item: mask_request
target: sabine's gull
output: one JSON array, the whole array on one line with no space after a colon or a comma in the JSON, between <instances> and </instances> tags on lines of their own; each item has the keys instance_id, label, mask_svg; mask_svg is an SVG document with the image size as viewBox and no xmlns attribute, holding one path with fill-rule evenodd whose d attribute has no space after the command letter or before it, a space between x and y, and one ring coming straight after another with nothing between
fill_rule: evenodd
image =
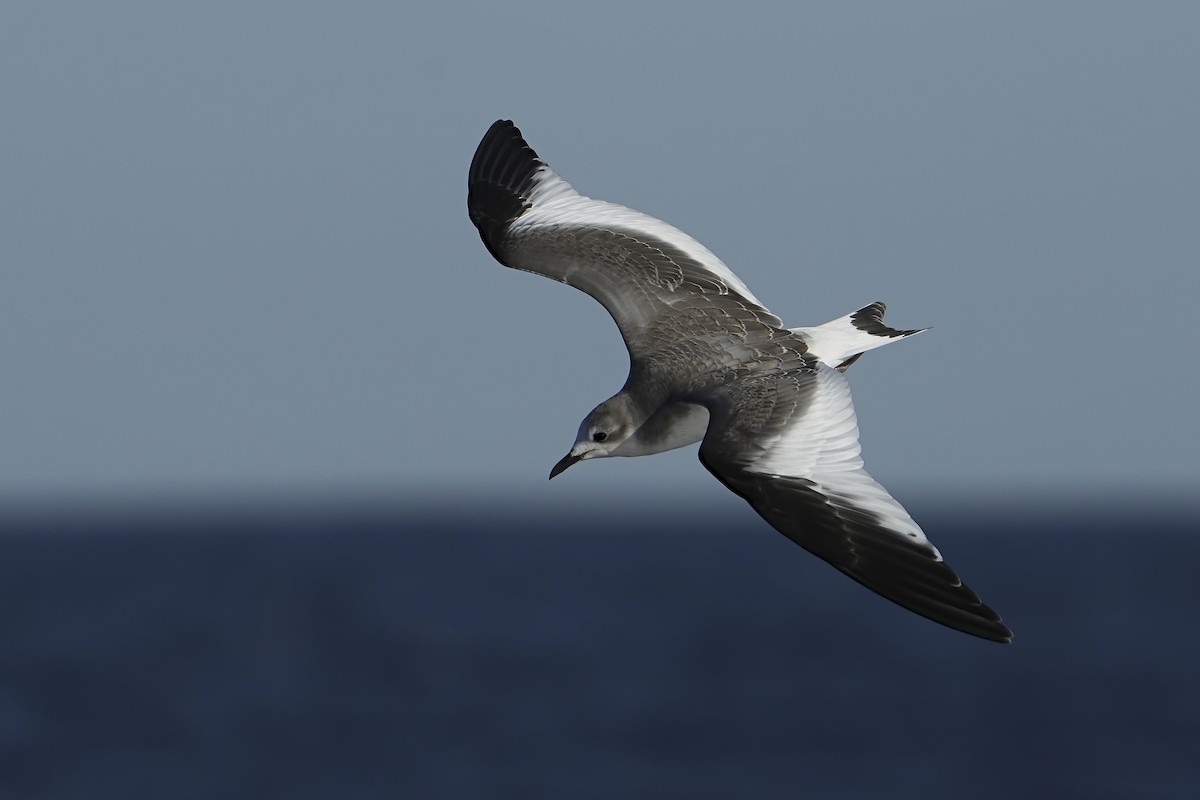
<instances>
[{"instance_id":1,"label":"sabine's gull","mask_svg":"<svg viewBox=\"0 0 1200 800\"><path fill-rule=\"evenodd\" d=\"M997 614L963 583L901 505L863 469L855 414L844 370L864 352L921 331L892 329L883 323L884 303L875 303L821 326L787 329L725 264L694 239L666 223L626 207L582 196L540 159L511 121L495 121L480 143L469 169L468 211L488 251L500 264L552 278L588 293L610 313L622 335L632 363L624 388L585 416L570 452L552 468L551 479L576 462L593 458L649 455L700 442L699 461L784 535L866 587L916 613L960 631L997 642L1011 642L1012 634Z\"/></svg>"}]
</instances>

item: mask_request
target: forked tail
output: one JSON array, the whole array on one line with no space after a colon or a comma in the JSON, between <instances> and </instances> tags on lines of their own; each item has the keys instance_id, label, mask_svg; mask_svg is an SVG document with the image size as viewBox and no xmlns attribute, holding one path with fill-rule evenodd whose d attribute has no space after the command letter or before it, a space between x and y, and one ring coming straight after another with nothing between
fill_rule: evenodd
<instances>
[{"instance_id":1,"label":"forked tail","mask_svg":"<svg viewBox=\"0 0 1200 800\"><path fill-rule=\"evenodd\" d=\"M805 340L811 353L821 361L844 372L864 352L919 333L927 329L898 330L885 326L883 319L887 306L882 302L875 302L852 313L819 326L794 328L790 330Z\"/></svg>"}]
</instances>

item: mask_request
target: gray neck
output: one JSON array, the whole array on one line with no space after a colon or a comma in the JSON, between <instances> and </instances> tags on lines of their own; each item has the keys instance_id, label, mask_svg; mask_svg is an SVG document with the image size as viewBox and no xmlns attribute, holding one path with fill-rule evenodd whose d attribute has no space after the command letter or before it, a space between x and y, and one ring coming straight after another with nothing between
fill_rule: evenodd
<instances>
[{"instance_id":1,"label":"gray neck","mask_svg":"<svg viewBox=\"0 0 1200 800\"><path fill-rule=\"evenodd\" d=\"M667 451L699 442L706 432L709 419L708 410L703 406L680 402L668 402L660 407L638 428L636 432L610 454L619 457L649 455Z\"/></svg>"},{"instance_id":2,"label":"gray neck","mask_svg":"<svg viewBox=\"0 0 1200 800\"><path fill-rule=\"evenodd\" d=\"M625 385L616 397L623 397L627 403L630 416L636 423L641 424L650 419L670 398L669 387L661 378L648 370L639 370L635 367L631 370Z\"/></svg>"}]
</instances>

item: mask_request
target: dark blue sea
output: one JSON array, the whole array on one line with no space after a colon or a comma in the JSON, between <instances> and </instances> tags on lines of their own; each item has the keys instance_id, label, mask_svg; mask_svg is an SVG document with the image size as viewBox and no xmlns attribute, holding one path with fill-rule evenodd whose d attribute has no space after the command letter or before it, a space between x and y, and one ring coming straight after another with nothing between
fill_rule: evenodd
<instances>
[{"instance_id":1,"label":"dark blue sea","mask_svg":"<svg viewBox=\"0 0 1200 800\"><path fill-rule=\"evenodd\" d=\"M335 503L8 509L0 517L0 799L53 798L692 798L1200 798L1200 527L1193 512L1146 503L1021 509L998 501L955 508L919 503L914 511L953 567L1016 631L1009 647L974 639L909 614L855 584L766 527L749 509L731 503L680 521L675 508L544 510L502 502L465 506L431 498L420 505Z\"/></svg>"}]
</instances>

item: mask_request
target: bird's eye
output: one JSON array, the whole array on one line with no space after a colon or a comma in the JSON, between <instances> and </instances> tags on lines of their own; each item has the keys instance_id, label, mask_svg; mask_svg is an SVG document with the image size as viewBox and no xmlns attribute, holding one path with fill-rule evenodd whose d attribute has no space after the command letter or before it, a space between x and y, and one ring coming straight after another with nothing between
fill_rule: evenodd
<instances>
[{"instance_id":1,"label":"bird's eye","mask_svg":"<svg viewBox=\"0 0 1200 800\"><path fill-rule=\"evenodd\" d=\"M602 431L597 431L592 434L592 438L594 442L602 442L606 440L608 436L606 432Z\"/></svg>"}]
</instances>

